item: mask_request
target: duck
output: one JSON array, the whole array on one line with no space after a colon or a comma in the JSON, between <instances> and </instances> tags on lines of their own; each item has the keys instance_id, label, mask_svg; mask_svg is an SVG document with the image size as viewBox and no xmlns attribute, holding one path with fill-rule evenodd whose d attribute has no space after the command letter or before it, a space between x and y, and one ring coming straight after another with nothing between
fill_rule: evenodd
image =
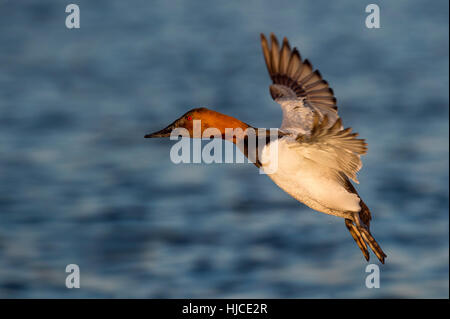
<instances>
[{"instance_id":1,"label":"duck","mask_svg":"<svg viewBox=\"0 0 450 319\"><path fill-rule=\"evenodd\" d=\"M372 217L371 211L359 195L352 182L358 184L357 173L362 167L361 156L367 154L368 146L364 139L358 138L358 133L353 132L351 127L344 128L341 118L338 114L337 101L334 92L318 70L314 69L308 59L302 59L299 51L295 46L292 50L286 36L280 45L276 36L271 32L269 42L264 34L260 34L263 56L271 81L269 91L273 100L280 105L282 112L282 122L275 135L270 133L270 138L259 138L254 149L249 149L249 129L255 132L268 131L258 129L234 117L203 107L191 109L162 130L145 135L145 138L165 138L182 128L190 138L201 138L195 128L197 122L200 134L212 128L221 133L212 137L227 140L239 146L240 150L262 171L266 171L269 178L279 187L293 198L316 211L342 218L347 229L361 251L366 261L370 260L369 247L383 265L387 256L370 232L370 224ZM237 131L235 135L226 134L228 128ZM277 163L275 170L269 167L273 162Z\"/></svg>"}]
</instances>

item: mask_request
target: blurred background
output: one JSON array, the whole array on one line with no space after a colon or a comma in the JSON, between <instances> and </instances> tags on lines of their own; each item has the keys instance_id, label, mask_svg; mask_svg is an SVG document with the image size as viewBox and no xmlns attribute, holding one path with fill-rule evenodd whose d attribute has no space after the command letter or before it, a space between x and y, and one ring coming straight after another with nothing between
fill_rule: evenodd
<instances>
[{"instance_id":1,"label":"blurred background","mask_svg":"<svg viewBox=\"0 0 450 319\"><path fill-rule=\"evenodd\" d=\"M449 298L449 93L448 1L380 1L381 29L365 28L367 1L195 1L74 1L81 9L81 28L69 30L65 26L67 1L0 0L0 297L7 298L117 298ZM162 128L189 109L204 106L229 114L257 127L279 127L282 113L267 91L270 83L261 52L259 36L261 32L285 36L319 69L336 93L340 113L346 126L351 126L370 144L356 188L373 213L372 232L389 257L381 267L381 289L366 289L366 262L341 219L316 212L292 199L251 164L172 164L169 155L172 140L144 140L144 134ZM81 289L65 288L66 264L78 264L81 271ZM371 262L379 264L373 254Z\"/></svg>"}]
</instances>

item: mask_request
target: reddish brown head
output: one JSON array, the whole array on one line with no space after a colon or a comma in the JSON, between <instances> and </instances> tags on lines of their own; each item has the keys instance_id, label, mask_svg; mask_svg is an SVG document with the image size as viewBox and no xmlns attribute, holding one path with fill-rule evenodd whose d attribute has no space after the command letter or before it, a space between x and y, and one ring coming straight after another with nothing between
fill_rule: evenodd
<instances>
[{"instance_id":1,"label":"reddish brown head","mask_svg":"<svg viewBox=\"0 0 450 319\"><path fill-rule=\"evenodd\" d=\"M204 131L209 128L216 128L224 136L226 127L231 129L240 128L244 130L250 126L233 117L204 108L197 108L189 111L165 128L157 132L145 135L145 138L170 137L172 131L178 128L185 128L189 133L191 138L200 136L194 136L194 121L198 120L201 122L195 122L201 124L201 128L200 132L203 136Z\"/></svg>"}]
</instances>

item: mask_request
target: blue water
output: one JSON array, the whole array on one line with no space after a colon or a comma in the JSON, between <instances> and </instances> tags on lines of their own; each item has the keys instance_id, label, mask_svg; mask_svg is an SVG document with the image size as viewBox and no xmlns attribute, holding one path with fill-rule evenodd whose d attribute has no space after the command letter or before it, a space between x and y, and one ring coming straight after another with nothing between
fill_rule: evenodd
<instances>
[{"instance_id":1,"label":"blue water","mask_svg":"<svg viewBox=\"0 0 450 319\"><path fill-rule=\"evenodd\" d=\"M449 93L448 1L376 1L381 10L381 29L367 29L364 24L366 3L359 1L195 1L98 1L76 0L81 10L81 29L71 31L64 26L66 1L0 1L0 298L64 297L185 298L259 297L283 298L449 298ZM285 36L318 68L334 89L345 126L352 126L369 144L357 188L373 214L372 232L389 257L381 270L380 289L366 289L366 263L340 218L316 213L288 196L250 164L173 164L168 157L172 140L144 140L144 134L164 127L192 107L205 106L237 117L254 126L267 128L280 126L281 112L268 93L269 80L259 45L259 32ZM78 264L81 271L81 289L65 288L66 264Z\"/></svg>"}]
</instances>

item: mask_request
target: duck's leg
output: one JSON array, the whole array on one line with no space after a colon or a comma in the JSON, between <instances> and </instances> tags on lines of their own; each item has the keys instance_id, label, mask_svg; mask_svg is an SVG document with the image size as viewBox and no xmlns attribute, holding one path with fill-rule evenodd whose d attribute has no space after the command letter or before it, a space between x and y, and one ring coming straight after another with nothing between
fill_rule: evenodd
<instances>
[{"instance_id":1,"label":"duck's leg","mask_svg":"<svg viewBox=\"0 0 450 319\"><path fill-rule=\"evenodd\" d=\"M367 246L364 241L364 240L361 235L361 234L357 228L353 223L352 220L346 218L345 220L345 224L353 238L361 250L366 260L369 261L370 258Z\"/></svg>"},{"instance_id":2,"label":"duck's leg","mask_svg":"<svg viewBox=\"0 0 450 319\"><path fill-rule=\"evenodd\" d=\"M358 232L362 238L360 238L363 242L367 242L370 247L382 264L384 264L385 257L387 257L379 245L371 234L368 228L361 220L359 216L359 212L353 214L354 221L356 225ZM368 261L367 257L366 258Z\"/></svg>"}]
</instances>

